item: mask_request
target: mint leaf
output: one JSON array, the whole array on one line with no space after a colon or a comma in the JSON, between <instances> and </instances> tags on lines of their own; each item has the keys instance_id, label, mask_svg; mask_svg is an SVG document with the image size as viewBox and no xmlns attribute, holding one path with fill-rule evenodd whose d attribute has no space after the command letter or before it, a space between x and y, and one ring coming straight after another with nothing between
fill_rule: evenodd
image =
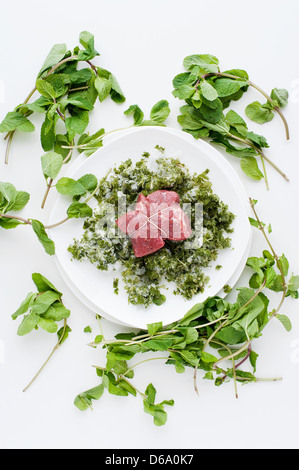
<instances>
[{"instance_id":1,"label":"mint leaf","mask_svg":"<svg viewBox=\"0 0 299 470\"><path fill-rule=\"evenodd\" d=\"M83 185L79 182L67 177L63 177L57 182L56 187L57 191L61 194L63 195L76 196L82 195L86 193L86 190Z\"/></svg>"},{"instance_id":2,"label":"mint leaf","mask_svg":"<svg viewBox=\"0 0 299 470\"><path fill-rule=\"evenodd\" d=\"M16 112L9 112L1 123L0 126L0 133L5 133L17 130L24 132L32 132L36 129L35 128L31 121L29 121L29 119L22 115Z\"/></svg>"},{"instance_id":3,"label":"mint leaf","mask_svg":"<svg viewBox=\"0 0 299 470\"><path fill-rule=\"evenodd\" d=\"M102 102L109 96L112 86L112 85L109 79L105 79L107 78L97 76L98 77L95 78L94 85L98 93L100 103L101 102Z\"/></svg>"},{"instance_id":4,"label":"mint leaf","mask_svg":"<svg viewBox=\"0 0 299 470\"><path fill-rule=\"evenodd\" d=\"M19 336L23 336L29 334L38 324L40 320L40 316L34 313L30 313L29 315L25 315L17 331L17 335Z\"/></svg>"},{"instance_id":5,"label":"mint leaf","mask_svg":"<svg viewBox=\"0 0 299 470\"><path fill-rule=\"evenodd\" d=\"M216 89L209 83L205 80L200 83L200 89L202 93L203 96L209 101L213 101L217 99L218 97L218 93Z\"/></svg>"},{"instance_id":6,"label":"mint leaf","mask_svg":"<svg viewBox=\"0 0 299 470\"><path fill-rule=\"evenodd\" d=\"M53 241L49 238L45 230L44 226L41 222L37 220L31 219L32 227L38 238L38 239L43 246L47 254L52 255L56 254L55 253L55 245Z\"/></svg>"},{"instance_id":7,"label":"mint leaf","mask_svg":"<svg viewBox=\"0 0 299 470\"><path fill-rule=\"evenodd\" d=\"M281 108L285 107L288 103L289 94L287 90L286 89L282 89L274 88L271 92L271 98L279 104L277 105Z\"/></svg>"},{"instance_id":8,"label":"mint leaf","mask_svg":"<svg viewBox=\"0 0 299 470\"><path fill-rule=\"evenodd\" d=\"M46 178L48 177L52 179L55 179L59 173L63 164L63 157L59 154L53 151L52 151L45 154L41 157L41 161L43 173Z\"/></svg>"},{"instance_id":9,"label":"mint leaf","mask_svg":"<svg viewBox=\"0 0 299 470\"><path fill-rule=\"evenodd\" d=\"M292 324L289 318L285 315L277 314L276 317L282 324L285 328L287 332L290 332L292 329Z\"/></svg>"},{"instance_id":10,"label":"mint leaf","mask_svg":"<svg viewBox=\"0 0 299 470\"><path fill-rule=\"evenodd\" d=\"M263 173L259 170L256 158L252 157L248 157L244 158L241 158L240 164L241 168L246 175L255 180L261 180L263 177Z\"/></svg>"},{"instance_id":11,"label":"mint leaf","mask_svg":"<svg viewBox=\"0 0 299 470\"><path fill-rule=\"evenodd\" d=\"M246 107L245 112L247 116L248 117L253 121L257 123L262 124L268 122L272 120L274 116L274 113L269 109L260 103L256 101Z\"/></svg>"},{"instance_id":12,"label":"mint leaf","mask_svg":"<svg viewBox=\"0 0 299 470\"><path fill-rule=\"evenodd\" d=\"M55 91L51 84L46 81L43 79L37 79L36 83L36 87L40 94L46 98L50 100L53 100L55 97Z\"/></svg>"},{"instance_id":13,"label":"mint leaf","mask_svg":"<svg viewBox=\"0 0 299 470\"><path fill-rule=\"evenodd\" d=\"M67 50L66 44L57 44L52 47L44 63L41 68L40 72L38 74L38 78L42 77L47 70L51 68L62 60L66 54Z\"/></svg>"},{"instance_id":14,"label":"mint leaf","mask_svg":"<svg viewBox=\"0 0 299 470\"><path fill-rule=\"evenodd\" d=\"M67 210L67 214L69 218L82 218L91 217L93 212L92 211L91 207L89 207L86 203L74 202Z\"/></svg>"}]
</instances>

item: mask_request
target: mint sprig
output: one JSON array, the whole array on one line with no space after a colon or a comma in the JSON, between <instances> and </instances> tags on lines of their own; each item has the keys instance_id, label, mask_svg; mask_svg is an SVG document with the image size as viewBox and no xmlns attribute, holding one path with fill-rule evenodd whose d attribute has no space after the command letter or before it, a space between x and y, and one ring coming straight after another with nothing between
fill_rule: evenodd
<instances>
[{"instance_id":1,"label":"mint sprig","mask_svg":"<svg viewBox=\"0 0 299 470\"><path fill-rule=\"evenodd\" d=\"M99 399L105 391L118 396L139 395L143 401L144 411L152 415L157 426L165 425L167 418L166 405L174 406L173 399L155 404L156 390L152 384L147 387L144 393L138 390L132 382L135 368L148 361L158 360L174 366L177 373L182 374L187 367L194 369L194 389L198 393L198 372L203 371L202 379L213 381L217 387L233 379L236 399L238 396L237 384L252 383L265 380L280 380L280 378L260 378L256 376L256 366L258 355L253 349L253 341L260 337L265 327L275 318L279 320L287 331L291 331L291 321L287 316L279 313L287 295L298 299L299 277L293 275L288 279L289 263L284 254L278 257L265 230L266 225L260 220L255 207L257 201L250 199L250 203L254 216L251 220L252 225L261 231L269 249L263 251L262 256L248 258L247 267L253 271L247 287L237 288L238 293L235 301L215 296L193 306L181 320L164 328L161 321L150 325L145 331L118 333L112 341L104 338L102 326L99 341L95 341L89 345L96 348L101 342L106 352L106 363L105 367L95 366L97 374L101 379L100 385L77 396L74 403L82 412L92 407L92 402ZM267 289L281 294L281 299L274 309L270 308L270 301L266 294ZM145 354L149 352L157 354L131 365L130 361L138 354ZM240 368L247 363L251 366L252 372Z\"/></svg>"}]
</instances>

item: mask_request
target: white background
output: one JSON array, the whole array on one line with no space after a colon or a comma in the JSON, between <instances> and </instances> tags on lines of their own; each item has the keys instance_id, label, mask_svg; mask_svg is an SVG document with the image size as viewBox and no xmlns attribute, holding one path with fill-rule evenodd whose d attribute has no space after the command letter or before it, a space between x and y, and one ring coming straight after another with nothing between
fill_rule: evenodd
<instances>
[{"instance_id":1,"label":"white background","mask_svg":"<svg viewBox=\"0 0 299 470\"><path fill-rule=\"evenodd\" d=\"M95 316L75 299L58 273L53 259L46 255L28 227L21 227L11 231L0 231L0 277L1 301L0 324L0 448L160 448L298 448L299 329L298 302L287 299L282 313L289 314L293 323L293 332L287 333L278 321L273 321L259 340L254 341L253 348L260 354L257 372L258 377L284 377L282 382L265 382L239 387L239 400L234 399L232 382L217 389L210 381L199 381L199 397L194 393L192 371L179 375L170 367L155 361L146 363L136 370L135 385L142 390L152 381L158 390L158 400L174 398L175 406L170 409L167 425L160 428L153 426L151 417L143 413L141 399L132 397L124 398L105 394L91 411L82 413L73 406L73 398L80 392L98 384L92 364L104 365L104 352L87 347L87 343L98 333ZM266 153L285 170L292 182L287 183L269 167L270 192L266 191L263 182L254 183L241 173L237 159L226 156L242 178L248 194L259 201L258 206L262 220L272 223L273 231L271 238L278 252L284 252L291 262L291 271L299 273L298 244L298 179L299 161L298 144L299 78L298 55L298 1L292 0L266 2L254 0L247 4L236 0L219 1L135 0L94 1L85 2L74 0L43 2L31 0L2 3L0 14L0 119L22 101L33 87L36 75L46 55L54 43L67 42L69 49L77 45L80 30L89 30L95 34L97 48L101 54L95 63L112 71L117 77L127 98L126 104L117 105L112 102L98 103L91 117L90 129L95 131L102 126L109 130L129 125L130 121L122 113L129 105L137 103L147 114L155 101L169 99L172 111L167 126L179 128L176 119L180 102L172 97L172 78L182 70L182 58L193 53L208 53L216 55L220 60L222 69L245 68L252 80L268 91L275 87L285 87L291 91L290 103L285 113L290 125L291 141L286 142L282 124L278 116L269 124L262 126L252 123L250 129L266 136L272 146ZM22 338L16 336L17 323L10 317L27 293L33 289L31 272L41 272L64 292L64 302L72 311L70 322L73 332L29 391L22 393L22 389L33 376L55 343L55 337L41 331ZM45 188L40 165L41 149L37 132L29 135L16 134L12 147L10 166L3 165L5 146L0 143L0 180L13 182L16 187L31 193L31 200L24 212L25 216L46 220L51 207L51 197L45 212L40 211L40 202ZM233 107L243 115L247 104L262 97L251 89L242 100ZM260 233L254 233L252 255L259 255L265 245ZM117 325L103 320L103 326L108 339L121 330ZM86 325L93 326L93 336L82 332ZM248 279L245 273L239 285ZM41 123L35 118L37 129Z\"/></svg>"}]
</instances>

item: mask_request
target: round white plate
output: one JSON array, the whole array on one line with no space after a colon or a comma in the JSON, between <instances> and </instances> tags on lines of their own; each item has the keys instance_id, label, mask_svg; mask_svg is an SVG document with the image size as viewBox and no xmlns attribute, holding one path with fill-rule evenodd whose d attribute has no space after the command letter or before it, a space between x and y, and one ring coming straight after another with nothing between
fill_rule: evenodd
<instances>
[{"instance_id":1,"label":"round white plate","mask_svg":"<svg viewBox=\"0 0 299 470\"><path fill-rule=\"evenodd\" d=\"M72 259L67 249L75 237L81 239L83 232L83 219L72 219L65 224L50 230L50 235L56 246L56 259L58 267L66 282L72 291L88 308L112 321L135 328L146 329L147 324L162 321L165 326L181 318L193 305L221 292L224 285L229 284L232 288L244 268L251 244L251 229L248 219L248 205L246 192L238 176L232 167L218 151L204 141L192 142L184 132L157 127L141 127L129 131L109 142L87 159L74 163L67 175L75 180L88 173L94 174L101 179L111 168L129 158L134 162L139 160L143 152L149 152L152 158L161 158L161 152L154 147L158 145L165 148L163 156L179 158L193 172L201 173L208 168L210 170L209 177L212 182L214 191L236 216L233 226L234 232L230 235L232 242L232 248L221 250L217 260L203 271L210 277L210 281L204 292L195 296L189 301L172 293L172 285L164 293L168 300L161 306L153 305L147 308L129 304L121 279L121 272L115 271L101 272L87 260L80 262ZM71 202L71 198L58 195L53 207L49 223L53 223L65 217L66 211ZM120 278L118 296L113 292L113 278ZM224 266L221 270L214 270L217 264Z\"/></svg>"}]
</instances>

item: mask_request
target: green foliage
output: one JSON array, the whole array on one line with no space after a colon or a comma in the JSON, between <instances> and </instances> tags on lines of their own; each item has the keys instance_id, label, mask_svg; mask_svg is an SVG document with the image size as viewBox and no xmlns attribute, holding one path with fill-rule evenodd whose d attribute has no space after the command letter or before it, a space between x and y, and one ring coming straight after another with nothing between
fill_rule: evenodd
<instances>
[{"instance_id":1,"label":"green foliage","mask_svg":"<svg viewBox=\"0 0 299 470\"><path fill-rule=\"evenodd\" d=\"M100 398L105 388L113 395L124 396L139 394L142 398L144 411L152 416L156 426L163 426L167 420L165 405L173 406L173 400L156 403L156 388L150 383L144 393L140 392L129 379L133 379L134 375L133 371L134 367L144 362L159 359L169 365L173 365L177 373L183 374L188 367L194 369L195 379L198 371L202 371L202 379L213 381L217 387L229 380L234 380L236 389L237 382L244 384L260 381L255 375L258 355L252 348L252 341L262 335L262 331L272 318L277 318L288 332L292 329L291 321L287 316L278 313L287 292L295 294L299 288L299 276L292 275L287 282L289 263L285 255L277 256L269 242L270 251L264 250L261 257L248 257L247 266L253 272L248 287L239 288L237 297L234 302L215 296L193 306L181 320L166 327L160 322L147 325L147 330L136 333L132 332L120 333L115 336L115 340L107 342L102 336L92 344L95 348L101 341L106 351L106 367L96 367L97 375L103 379L100 385L77 396L74 404L83 411L91 407L92 401ZM284 293L278 308L273 310L269 308L270 301L263 291L266 288ZM159 357L151 357L130 366L128 362L138 354L159 353ZM262 231L266 226L257 218L252 220L252 225ZM239 369L248 359L253 372ZM227 368L222 368L223 360L227 364ZM257 201L251 201L253 208ZM25 302L30 302L30 295ZM280 285L280 289L274 288Z\"/></svg>"},{"instance_id":2,"label":"green foliage","mask_svg":"<svg viewBox=\"0 0 299 470\"><path fill-rule=\"evenodd\" d=\"M41 328L50 333L58 333L58 323L63 320L65 321L70 315L70 311L66 309L62 302L62 293L58 291L56 287L47 279L39 273L33 273L32 278L38 289L37 293L30 292L20 306L12 316L12 319L15 320L22 316L22 320L18 328L17 335L23 336L28 334L35 329ZM62 328L66 333L66 327ZM62 337L58 335L58 340Z\"/></svg>"},{"instance_id":3,"label":"green foliage","mask_svg":"<svg viewBox=\"0 0 299 470\"><path fill-rule=\"evenodd\" d=\"M170 113L169 103L165 100L161 100L155 104L152 108L150 112L150 120L144 120L144 114L138 105L132 105L123 113L126 115L132 115L134 120L134 126L164 126L164 123Z\"/></svg>"},{"instance_id":4,"label":"green foliage","mask_svg":"<svg viewBox=\"0 0 299 470\"><path fill-rule=\"evenodd\" d=\"M68 51L65 44L57 44L53 46L38 74L34 90L39 93L40 97L32 103L26 102L16 107L14 111L8 113L0 124L0 132L9 134L10 139L15 131L32 132L36 129L29 118L35 112L43 113L44 117L40 132L41 145L46 154L42 156L42 169L50 188L53 180L57 177L63 164L70 160L77 136L79 136L78 146L88 142L87 156L101 146L102 142L91 142L99 135L90 137L84 133L89 123L89 113L94 108L97 97L101 103L109 96L117 103L125 102L125 97L114 75L107 70L93 65L90 61L99 55L94 45L94 36L86 31L80 32L79 43L84 48L77 47L72 51ZM59 120L65 129L65 134L58 134L56 129ZM79 68L82 62L87 63L89 68ZM4 225L14 225L6 221Z\"/></svg>"},{"instance_id":5,"label":"green foliage","mask_svg":"<svg viewBox=\"0 0 299 470\"><path fill-rule=\"evenodd\" d=\"M260 180L265 176L258 167L256 157L264 157L263 148L270 147L264 137L248 131L247 123L235 111L231 110L225 115L223 110L230 106L231 102L239 100L248 89L250 85L255 86L249 80L248 74L243 70L235 69L220 73L218 58L210 55L193 55L185 58L183 63L187 72L178 74L173 80L174 96L185 101L186 105L180 108L181 114L177 118L184 131L189 132L195 139L208 138L212 142L222 147L230 154L240 159L241 168L247 176L255 180ZM273 111L287 104L288 94L286 90L274 89L268 102L263 105L258 102L254 102L246 108L246 115L251 119L260 123L270 121L274 115ZM236 140L238 145L233 144Z\"/></svg>"}]
</instances>

